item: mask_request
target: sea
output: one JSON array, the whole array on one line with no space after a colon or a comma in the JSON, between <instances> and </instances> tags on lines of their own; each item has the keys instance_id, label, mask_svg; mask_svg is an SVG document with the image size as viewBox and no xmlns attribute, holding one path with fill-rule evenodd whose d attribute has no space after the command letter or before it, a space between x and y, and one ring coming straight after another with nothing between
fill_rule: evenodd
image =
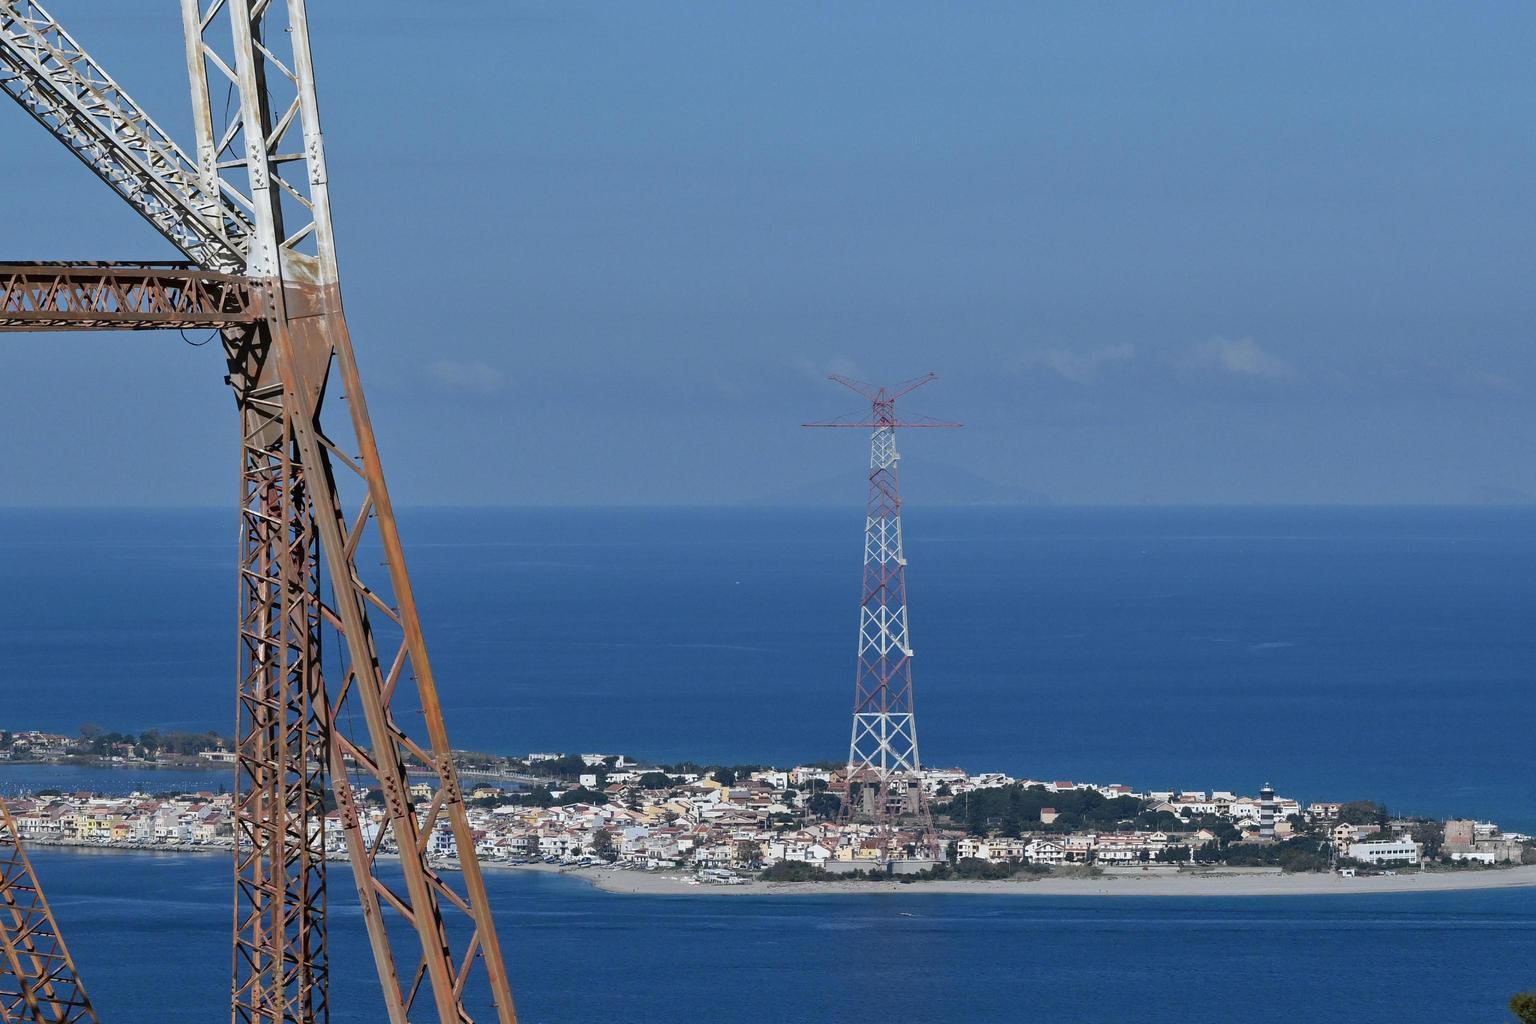
<instances>
[{"instance_id":1,"label":"sea","mask_svg":"<svg viewBox=\"0 0 1536 1024\"><path fill-rule=\"evenodd\" d=\"M487 880L522 1024L833 1024L875 1021L951 1022L955 1024L1267 1022L1437 1024L1493 1024L1510 1019L1503 1009L1512 993L1536 986L1536 890L1264 898L1049 897L909 894L826 896L617 896L558 875L492 870ZM46 849L34 853L81 971L105 1021L199 1024L227 1018L232 898L228 856L136 854ZM332 1022L370 1024L384 1019L359 911L343 896L351 887L343 865L333 865L331 910Z\"/></svg>"},{"instance_id":2,"label":"sea","mask_svg":"<svg viewBox=\"0 0 1536 1024\"><path fill-rule=\"evenodd\" d=\"M1378 799L1394 811L1486 818L1536 832L1536 783L1530 768L1536 685L1536 508L1216 508L910 507L904 520L920 742L925 763L1039 778L1251 793L1267 782L1302 801ZM1511 992L1536 986L1536 894L1528 890L1365 896L1176 899L885 895L776 898L611 896L569 879L507 872L492 878L525 1021L1101 1021L1499 1021ZM482 750L624 753L644 760L783 764L843 757L849 734L862 509L413 509L401 523L453 743ZM0 510L0 728L230 729L233 717L236 517L225 510ZM93 987L114 1020L203 1020L226 999L231 901L226 858L44 851L36 857ZM0 765L0 793L45 787L161 790L166 772L93 770L63 778L36 767ZM338 906L338 962L365 956L356 921ZM378 1020L362 995L336 1003L336 1021ZM365 959L334 983L370 989ZM194 773L197 789L223 784L214 772Z\"/></svg>"}]
</instances>

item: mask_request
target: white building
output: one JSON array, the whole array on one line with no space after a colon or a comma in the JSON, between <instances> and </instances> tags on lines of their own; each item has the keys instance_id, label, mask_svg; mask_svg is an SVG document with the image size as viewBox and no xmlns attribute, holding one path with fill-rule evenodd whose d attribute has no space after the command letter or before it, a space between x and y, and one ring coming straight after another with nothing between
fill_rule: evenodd
<instances>
[{"instance_id":1,"label":"white building","mask_svg":"<svg viewBox=\"0 0 1536 1024\"><path fill-rule=\"evenodd\" d=\"M750 780L764 784L773 789L782 791L789 788L790 782L788 772L772 770L752 772L749 776Z\"/></svg>"},{"instance_id":2,"label":"white building","mask_svg":"<svg viewBox=\"0 0 1536 1024\"><path fill-rule=\"evenodd\" d=\"M451 829L445 826L438 826L432 833L427 844L427 852L430 856L447 857L456 855L456 843Z\"/></svg>"},{"instance_id":3,"label":"white building","mask_svg":"<svg viewBox=\"0 0 1536 1024\"><path fill-rule=\"evenodd\" d=\"M1063 863L1066 857L1065 850L1061 844L1050 840L1034 840L1026 847L1025 854L1027 861L1032 864L1044 864L1051 865Z\"/></svg>"},{"instance_id":4,"label":"white building","mask_svg":"<svg viewBox=\"0 0 1536 1024\"><path fill-rule=\"evenodd\" d=\"M795 785L802 786L815 781L830 782L833 773L828 769L808 766L798 766L791 770L789 774L791 782Z\"/></svg>"},{"instance_id":5,"label":"white building","mask_svg":"<svg viewBox=\"0 0 1536 1024\"><path fill-rule=\"evenodd\" d=\"M1421 844L1408 839L1391 839L1359 843L1351 843L1348 847L1348 856L1365 863L1378 864L1397 862L1412 864L1420 863Z\"/></svg>"}]
</instances>

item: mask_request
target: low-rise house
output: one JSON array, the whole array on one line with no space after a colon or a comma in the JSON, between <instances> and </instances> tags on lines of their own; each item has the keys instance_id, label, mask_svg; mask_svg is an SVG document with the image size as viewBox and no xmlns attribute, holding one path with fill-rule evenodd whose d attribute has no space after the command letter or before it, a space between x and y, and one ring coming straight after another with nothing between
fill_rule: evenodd
<instances>
[{"instance_id":1,"label":"low-rise house","mask_svg":"<svg viewBox=\"0 0 1536 1024\"><path fill-rule=\"evenodd\" d=\"M1142 835L1134 834L1100 834L1096 837L1093 849L1093 858L1096 863L1131 863L1149 859L1151 848Z\"/></svg>"},{"instance_id":2,"label":"low-rise house","mask_svg":"<svg viewBox=\"0 0 1536 1024\"><path fill-rule=\"evenodd\" d=\"M1092 860L1096 836L1092 833L1074 833L1065 836L1058 840L1063 851L1064 861L1070 863L1087 863Z\"/></svg>"},{"instance_id":3,"label":"low-rise house","mask_svg":"<svg viewBox=\"0 0 1536 1024\"><path fill-rule=\"evenodd\" d=\"M1030 842L1025 849L1025 858L1028 863L1035 864L1056 865L1066 861L1066 853L1062 844L1053 840L1040 839Z\"/></svg>"}]
</instances>

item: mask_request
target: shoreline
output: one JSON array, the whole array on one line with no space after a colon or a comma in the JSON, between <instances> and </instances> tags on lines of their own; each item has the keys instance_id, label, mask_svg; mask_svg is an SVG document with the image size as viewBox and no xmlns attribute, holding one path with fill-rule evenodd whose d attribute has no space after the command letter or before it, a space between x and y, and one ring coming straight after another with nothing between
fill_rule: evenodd
<instances>
[{"instance_id":1,"label":"shoreline","mask_svg":"<svg viewBox=\"0 0 1536 1024\"><path fill-rule=\"evenodd\" d=\"M733 885L696 883L692 871L649 872L609 867L577 867L541 863L521 864L487 861L481 863L486 873L521 872L563 875L614 895L655 896L974 895L1034 897L1252 897L1431 893L1536 887L1536 865L1471 870L1349 877L1317 873L1287 873L1265 868L1180 872L1109 871L1092 878L1033 877L1004 880L770 882L754 879ZM30 850L66 850L127 855L232 855L232 846L101 845L74 841L28 841ZM438 869L457 870L455 865L443 864ZM327 859L345 863L346 857L334 856Z\"/></svg>"},{"instance_id":2,"label":"shoreline","mask_svg":"<svg viewBox=\"0 0 1536 1024\"><path fill-rule=\"evenodd\" d=\"M1064 897L1231 897L1402 894L1536 887L1536 865L1461 871L1351 877L1316 873L1287 874L1266 869L1169 874L1109 873L1093 878L1034 878L1026 880L956 880L913 882L881 881L764 882L756 879L733 885L692 884L690 872L648 872L596 867L580 868L541 864L515 865L489 863L486 870L531 871L565 875L616 895L669 896L943 895L988 895Z\"/></svg>"}]
</instances>

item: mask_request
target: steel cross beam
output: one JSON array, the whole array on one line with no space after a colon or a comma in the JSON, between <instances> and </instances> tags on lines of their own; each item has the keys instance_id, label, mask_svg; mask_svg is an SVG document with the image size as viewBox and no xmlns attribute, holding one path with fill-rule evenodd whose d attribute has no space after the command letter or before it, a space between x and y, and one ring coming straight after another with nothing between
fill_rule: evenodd
<instances>
[{"instance_id":1,"label":"steel cross beam","mask_svg":"<svg viewBox=\"0 0 1536 1024\"><path fill-rule=\"evenodd\" d=\"M243 276L202 271L185 264L153 264L34 262L0 264L0 331L134 329L219 329L257 322L263 317L263 284Z\"/></svg>"}]
</instances>

